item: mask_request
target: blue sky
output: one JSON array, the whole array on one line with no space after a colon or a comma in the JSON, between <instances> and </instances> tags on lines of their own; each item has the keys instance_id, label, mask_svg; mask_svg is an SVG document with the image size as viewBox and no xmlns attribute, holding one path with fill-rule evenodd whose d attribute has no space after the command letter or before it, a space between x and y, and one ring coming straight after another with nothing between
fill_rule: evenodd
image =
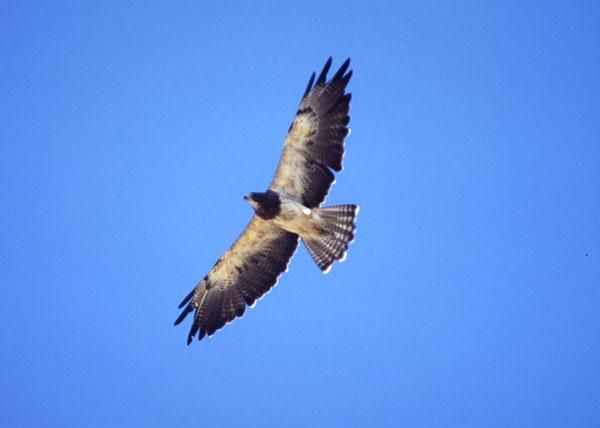
<instances>
[{"instance_id":1,"label":"blue sky","mask_svg":"<svg viewBox=\"0 0 600 428\"><path fill-rule=\"evenodd\" d=\"M600 4L596 2L349 2L153 2L4 2L0 8L0 314L1 426L259 426L600 427L600 56ZM346 261L323 276L302 247L277 287L245 316L208 339L185 346L188 324L173 328L179 302L232 243L252 214L242 195L264 189L272 177L287 129L311 71L320 69L330 54L335 66L352 57L352 120L344 167L326 204L360 203L357 238Z\"/></svg>"}]
</instances>

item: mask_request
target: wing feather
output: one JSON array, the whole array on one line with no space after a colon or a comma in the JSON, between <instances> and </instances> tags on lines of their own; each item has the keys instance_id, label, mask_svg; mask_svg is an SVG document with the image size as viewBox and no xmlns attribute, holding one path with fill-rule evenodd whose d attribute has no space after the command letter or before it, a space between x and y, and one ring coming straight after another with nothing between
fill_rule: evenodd
<instances>
[{"instance_id":1,"label":"wing feather","mask_svg":"<svg viewBox=\"0 0 600 428\"><path fill-rule=\"evenodd\" d=\"M194 312L194 318L188 337L188 345L197 333L199 341L205 335L209 336L232 320L243 315L246 305L251 306L275 285L279 276L286 270L288 264L298 245L298 235L287 232L270 222L255 216L231 248L220 258L212 269L188 296L182 302L180 307L186 306L175 322L175 326L182 322L190 312Z\"/></svg>"},{"instance_id":2,"label":"wing feather","mask_svg":"<svg viewBox=\"0 0 600 428\"><path fill-rule=\"evenodd\" d=\"M323 202L335 180L334 171L341 171L344 152L344 139L348 133L350 94L344 91L352 75L352 71L347 72L350 62L348 58L328 82L327 75L332 63L330 56L315 82L315 73L312 74L296 115L291 125L286 138L283 152L273 180L270 186L272 190L283 192L302 201L304 205L310 208L317 207Z\"/></svg>"}]
</instances>

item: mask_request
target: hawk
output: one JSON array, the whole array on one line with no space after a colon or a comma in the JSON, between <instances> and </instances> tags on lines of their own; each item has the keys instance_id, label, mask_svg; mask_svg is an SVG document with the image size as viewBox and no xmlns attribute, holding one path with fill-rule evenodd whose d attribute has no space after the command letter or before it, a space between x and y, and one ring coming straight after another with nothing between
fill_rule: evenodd
<instances>
[{"instance_id":1,"label":"hawk","mask_svg":"<svg viewBox=\"0 0 600 428\"><path fill-rule=\"evenodd\" d=\"M301 239L314 261L323 272L327 273L335 260L343 261L355 233L355 219L360 208L356 205L321 206L335 180L333 171L341 171L344 152L344 139L348 134L350 93L344 92L353 73L348 70L350 59L346 60L330 80L326 77L333 61L330 56L317 78L312 73L293 121L289 128L280 161L271 184L265 192L254 192L244 196L254 210L254 216L232 247L217 261L211 270L184 299L179 306L183 311L176 321L177 326L193 311L193 322L187 338L188 345L197 334L198 340L211 335L227 323L244 314L247 305L251 306L275 285L280 275L285 271Z\"/></svg>"}]
</instances>

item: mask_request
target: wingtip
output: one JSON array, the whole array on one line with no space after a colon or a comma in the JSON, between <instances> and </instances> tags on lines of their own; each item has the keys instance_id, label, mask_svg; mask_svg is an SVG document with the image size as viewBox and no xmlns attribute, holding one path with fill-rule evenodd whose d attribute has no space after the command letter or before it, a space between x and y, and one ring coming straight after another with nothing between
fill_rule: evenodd
<instances>
[{"instance_id":1,"label":"wingtip","mask_svg":"<svg viewBox=\"0 0 600 428\"><path fill-rule=\"evenodd\" d=\"M189 302L193 295L195 291L195 287L181 302L178 306L179 310L180 309Z\"/></svg>"},{"instance_id":2,"label":"wingtip","mask_svg":"<svg viewBox=\"0 0 600 428\"><path fill-rule=\"evenodd\" d=\"M326 62L316 81L315 86L321 86L325 84L327 74L332 64L332 58L330 55Z\"/></svg>"},{"instance_id":3,"label":"wingtip","mask_svg":"<svg viewBox=\"0 0 600 428\"><path fill-rule=\"evenodd\" d=\"M334 81L342 78L350 80L349 79L352 73L352 70L349 71L348 75L344 76L350 64L350 58L347 58L344 62L340 67L332 79L332 81Z\"/></svg>"},{"instance_id":4,"label":"wingtip","mask_svg":"<svg viewBox=\"0 0 600 428\"><path fill-rule=\"evenodd\" d=\"M345 76L341 77L341 79L343 82L343 86L345 87L348 83L350 80L353 74L353 70L350 70Z\"/></svg>"},{"instance_id":5,"label":"wingtip","mask_svg":"<svg viewBox=\"0 0 600 428\"><path fill-rule=\"evenodd\" d=\"M192 310L193 309L189 306L185 308L175 321L174 324L174 326L176 326L180 324L187 316Z\"/></svg>"},{"instance_id":6,"label":"wingtip","mask_svg":"<svg viewBox=\"0 0 600 428\"><path fill-rule=\"evenodd\" d=\"M316 76L316 74L314 71L311 75L303 96L302 99L303 99L308 95L311 90L313 86L314 81Z\"/></svg>"}]
</instances>

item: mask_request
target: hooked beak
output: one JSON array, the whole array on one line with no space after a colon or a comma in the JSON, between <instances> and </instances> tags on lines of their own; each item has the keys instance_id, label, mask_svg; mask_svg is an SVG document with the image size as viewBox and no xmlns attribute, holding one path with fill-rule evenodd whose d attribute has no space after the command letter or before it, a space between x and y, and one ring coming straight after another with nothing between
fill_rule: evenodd
<instances>
[{"instance_id":1,"label":"hooked beak","mask_svg":"<svg viewBox=\"0 0 600 428\"><path fill-rule=\"evenodd\" d=\"M253 199L252 194L247 194L249 195L244 195L244 200L248 202L252 208L256 209L257 208L257 204L255 200Z\"/></svg>"}]
</instances>

